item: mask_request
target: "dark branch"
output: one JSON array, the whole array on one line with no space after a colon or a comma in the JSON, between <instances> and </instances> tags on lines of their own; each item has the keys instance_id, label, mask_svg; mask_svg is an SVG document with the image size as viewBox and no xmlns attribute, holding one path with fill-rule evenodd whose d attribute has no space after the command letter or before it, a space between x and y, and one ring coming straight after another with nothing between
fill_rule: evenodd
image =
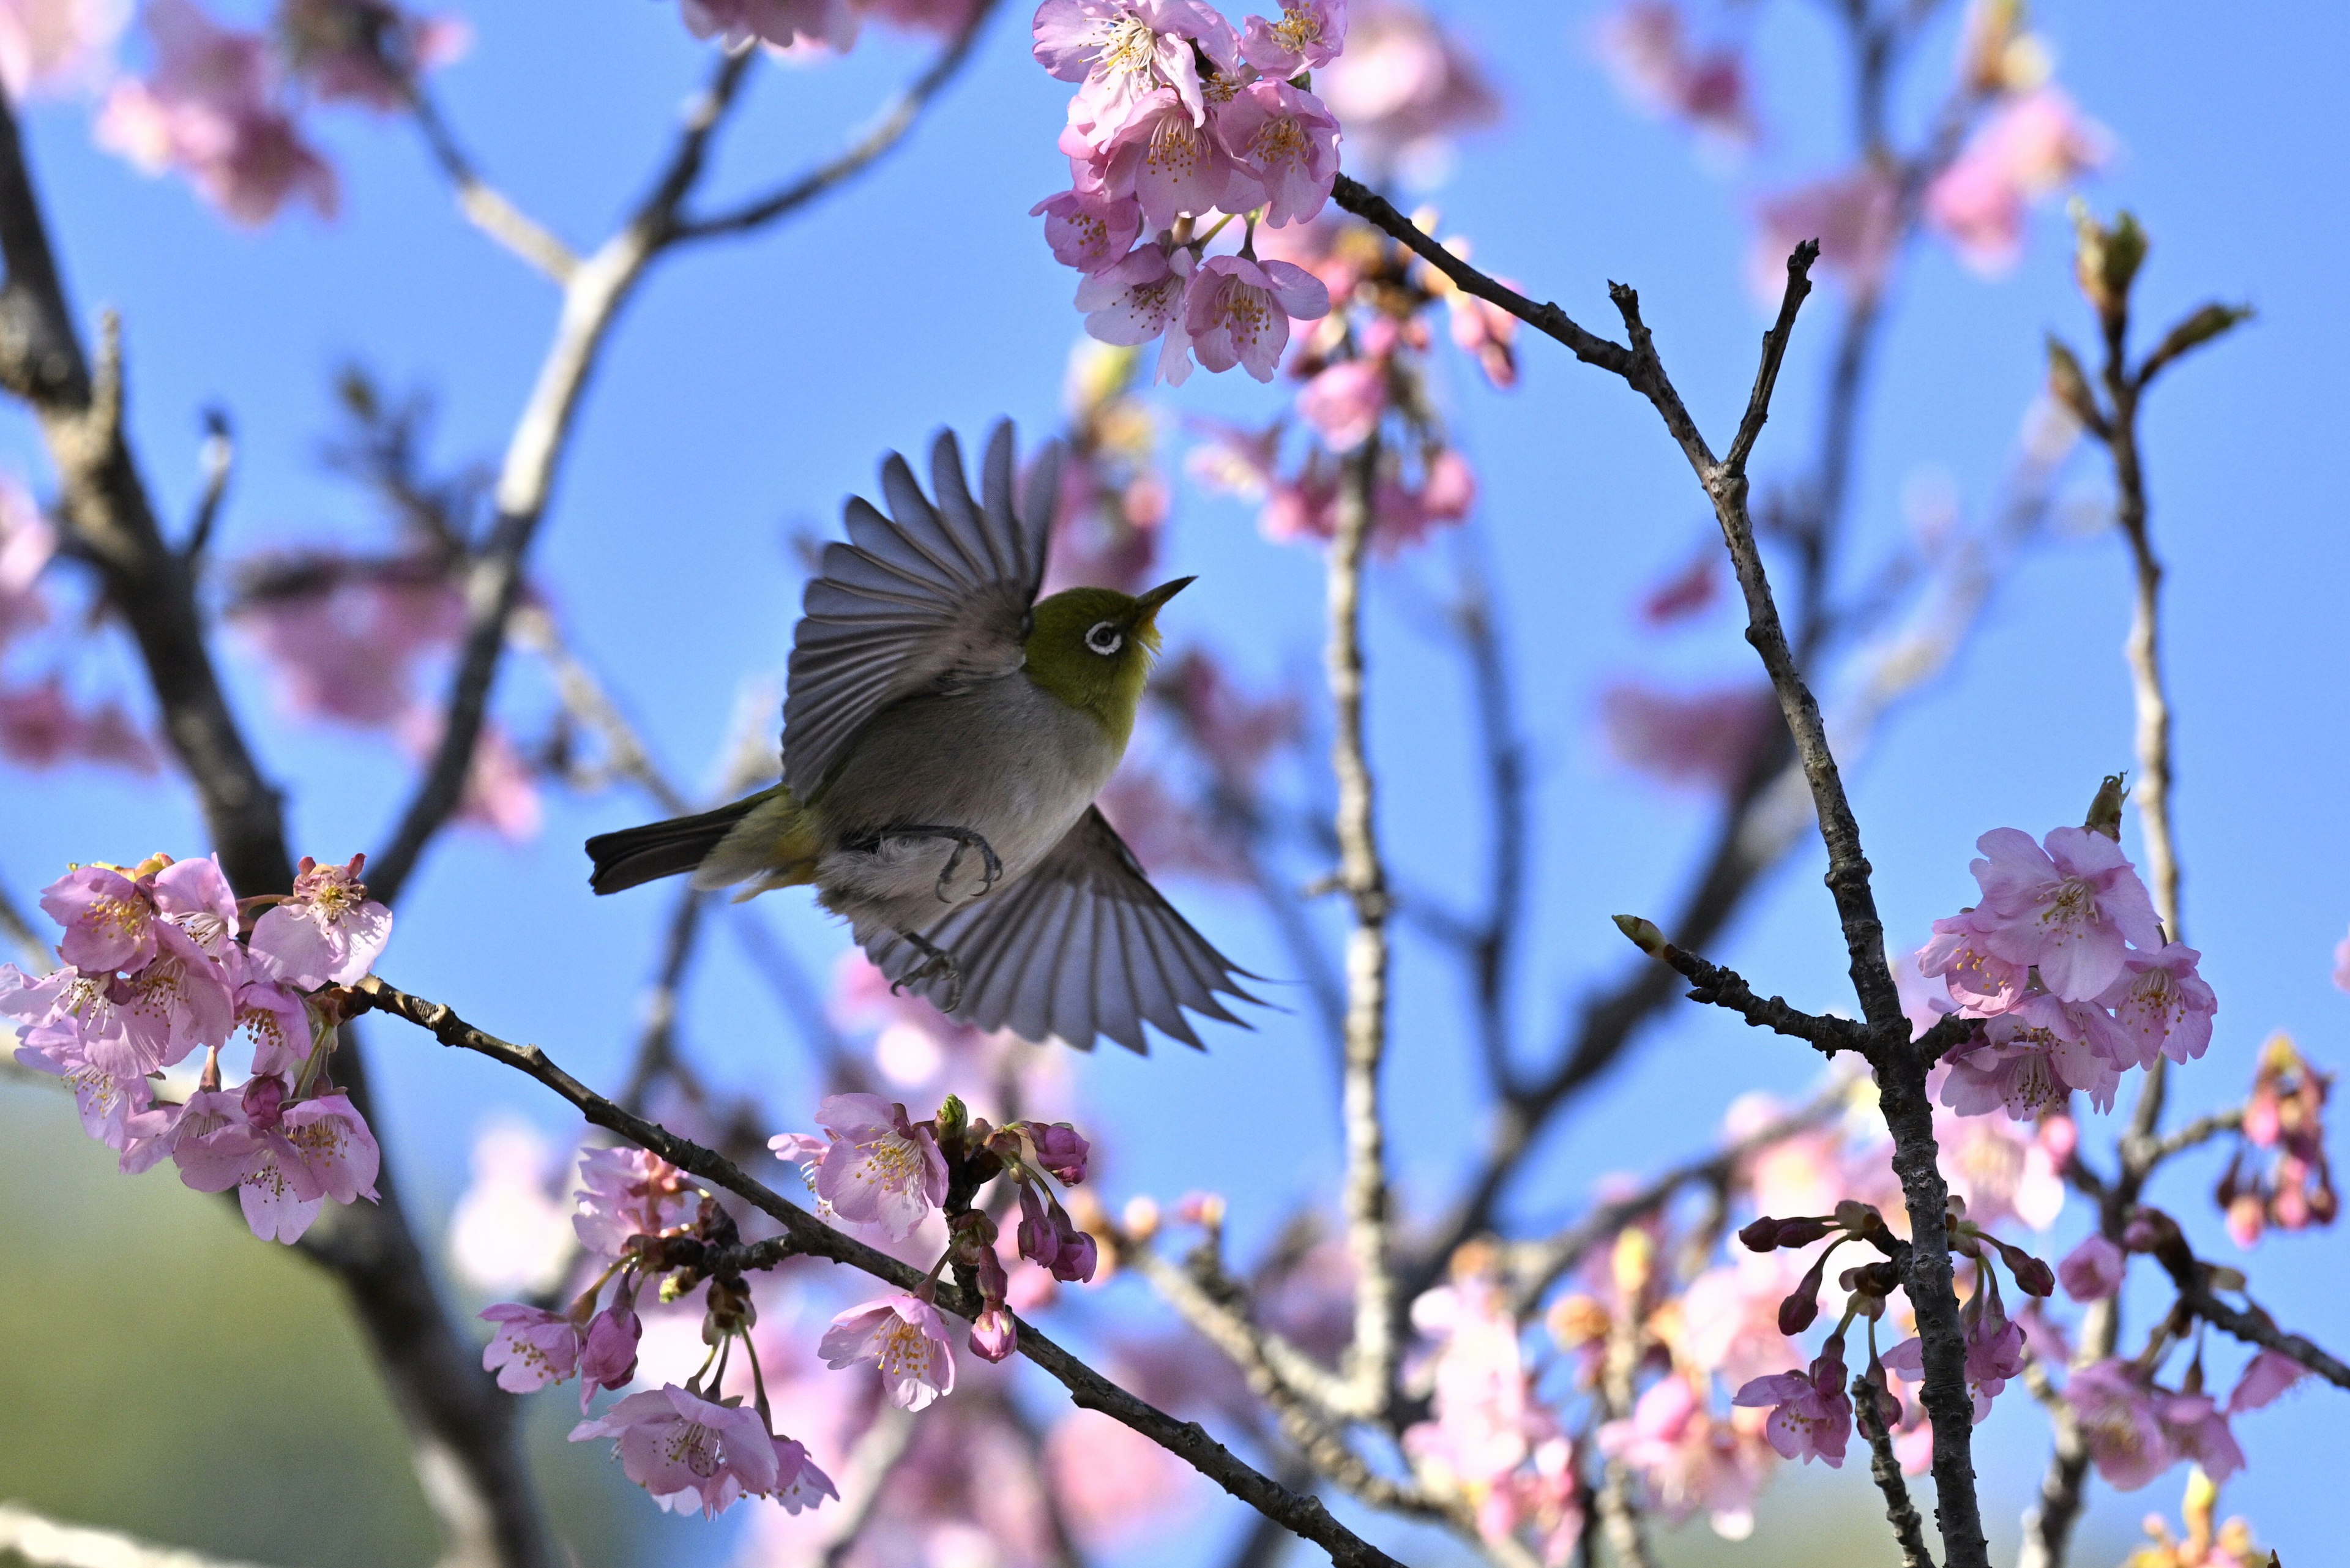
<instances>
[{"instance_id":1,"label":"dark branch","mask_svg":"<svg viewBox=\"0 0 2350 1568\"><path fill-rule=\"evenodd\" d=\"M1616 922L1635 943L1691 981L1689 999L1738 1012L1749 1025L1803 1040L1831 1057L1841 1050L1867 1051L1872 1034L1866 1027L1849 1019L1807 1014L1777 996L1760 998L1740 974L1661 940L1651 922L1620 915Z\"/></svg>"},{"instance_id":2,"label":"dark branch","mask_svg":"<svg viewBox=\"0 0 2350 1568\"><path fill-rule=\"evenodd\" d=\"M411 995L370 976L351 989L354 1001L425 1029L445 1045L469 1050L522 1072L567 1100L591 1124L609 1130L688 1172L743 1199L784 1228L778 1246L801 1255L826 1258L909 1291L924 1284L925 1273L834 1229L753 1179L731 1161L598 1096L556 1064L536 1045L516 1045L469 1025L447 1006ZM1076 1405L1107 1414L1187 1461L1235 1497L1326 1551L1341 1568L1401 1568L1392 1559L1338 1523L1318 1500L1292 1492L1242 1460L1194 1423L1179 1420L1119 1387L1024 1320L1016 1323L1019 1351L1066 1387ZM968 1321L982 1310L979 1302L949 1280L936 1283L936 1305Z\"/></svg>"},{"instance_id":3,"label":"dark branch","mask_svg":"<svg viewBox=\"0 0 2350 1568\"><path fill-rule=\"evenodd\" d=\"M1885 1499L1887 1516L1901 1552L1903 1568L1936 1568L1924 1536L1922 1521L1910 1497L1877 1401L1878 1389L1864 1372L1855 1376L1850 1390L1856 1423L1871 1451L1871 1474Z\"/></svg>"}]
</instances>

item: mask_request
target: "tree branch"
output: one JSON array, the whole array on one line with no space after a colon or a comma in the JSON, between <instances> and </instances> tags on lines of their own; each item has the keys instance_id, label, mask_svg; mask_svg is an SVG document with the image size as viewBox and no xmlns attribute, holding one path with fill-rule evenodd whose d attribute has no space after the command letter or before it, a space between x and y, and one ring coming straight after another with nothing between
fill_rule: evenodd
<instances>
[{"instance_id":1,"label":"tree branch","mask_svg":"<svg viewBox=\"0 0 2350 1568\"><path fill-rule=\"evenodd\" d=\"M1340 857L1336 882L1350 902L1354 920L1346 947L1347 998L1344 1041L1342 1108L1346 1152L1344 1199L1347 1245L1355 1273L1354 1337L1347 1370L1352 1386L1347 1413L1376 1417L1387 1411L1393 1397L1399 1318L1390 1246L1390 1220L1380 1083L1388 1035L1390 894L1376 833L1376 780L1367 757L1363 712L1366 680L1360 601L1380 445L1376 432L1347 461L1342 481L1336 533L1328 551L1326 672L1334 711L1332 760L1337 792L1335 826Z\"/></svg>"},{"instance_id":2,"label":"tree branch","mask_svg":"<svg viewBox=\"0 0 2350 1568\"><path fill-rule=\"evenodd\" d=\"M590 1122L748 1201L781 1226L788 1251L842 1263L909 1292L925 1282L925 1273L834 1229L753 1179L733 1163L597 1095L556 1064L536 1045L519 1045L491 1036L465 1023L445 1005L418 998L369 975L350 989L354 1001L425 1029L445 1045L472 1051L525 1074L559 1095ZM1076 1405L1106 1413L1184 1459L1231 1494L1328 1552L1337 1568L1401 1568L1395 1561L1338 1523L1317 1500L1293 1493L1240 1459L1193 1422L1181 1422L1115 1385L1031 1324L1015 1319L1018 1350L1067 1388ZM935 1304L967 1322L980 1314L981 1303L958 1285L943 1279L936 1283Z\"/></svg>"},{"instance_id":3,"label":"tree branch","mask_svg":"<svg viewBox=\"0 0 2350 1568\"><path fill-rule=\"evenodd\" d=\"M154 1545L121 1532L64 1523L13 1503L0 1502L0 1552L34 1568L253 1568L249 1564L212 1557L184 1549Z\"/></svg>"},{"instance_id":4,"label":"tree branch","mask_svg":"<svg viewBox=\"0 0 2350 1568\"><path fill-rule=\"evenodd\" d=\"M532 218L481 176L421 80L410 86L411 109L430 151L453 188L463 214L487 235L557 284L567 287L582 262L564 241Z\"/></svg>"},{"instance_id":5,"label":"tree branch","mask_svg":"<svg viewBox=\"0 0 2350 1568\"><path fill-rule=\"evenodd\" d=\"M741 233L760 227L818 199L868 169L899 144L932 100L961 71L998 1L981 0L963 28L921 75L885 105L872 122L835 157L768 194L712 215L682 217L676 225L676 237L690 242Z\"/></svg>"},{"instance_id":6,"label":"tree branch","mask_svg":"<svg viewBox=\"0 0 2350 1568\"><path fill-rule=\"evenodd\" d=\"M1903 1568L1936 1568L1924 1536L1922 1521L1912 1501L1877 1402L1877 1387L1864 1372L1855 1376L1850 1390L1856 1424L1871 1452L1871 1474L1885 1499L1887 1516L1901 1552Z\"/></svg>"},{"instance_id":7,"label":"tree branch","mask_svg":"<svg viewBox=\"0 0 2350 1568\"><path fill-rule=\"evenodd\" d=\"M1795 1008L1778 996L1759 998L1742 976L1664 940L1654 924L1636 917L1617 916L1615 921L1630 940L1692 982L1688 999L1738 1012L1750 1026L1769 1029L1777 1033L1803 1040L1831 1057L1844 1049L1866 1053L1872 1038L1867 1027L1848 1019L1811 1014Z\"/></svg>"}]
</instances>

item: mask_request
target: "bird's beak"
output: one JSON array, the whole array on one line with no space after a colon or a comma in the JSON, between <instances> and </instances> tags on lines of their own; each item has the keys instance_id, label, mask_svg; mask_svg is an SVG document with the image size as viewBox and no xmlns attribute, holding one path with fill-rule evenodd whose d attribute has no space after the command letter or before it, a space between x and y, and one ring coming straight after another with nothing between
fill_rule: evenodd
<instances>
[{"instance_id":1,"label":"bird's beak","mask_svg":"<svg viewBox=\"0 0 2350 1568\"><path fill-rule=\"evenodd\" d=\"M1193 576L1171 580L1149 590L1139 597L1135 623L1139 626L1152 625L1159 608L1197 579Z\"/></svg>"}]
</instances>

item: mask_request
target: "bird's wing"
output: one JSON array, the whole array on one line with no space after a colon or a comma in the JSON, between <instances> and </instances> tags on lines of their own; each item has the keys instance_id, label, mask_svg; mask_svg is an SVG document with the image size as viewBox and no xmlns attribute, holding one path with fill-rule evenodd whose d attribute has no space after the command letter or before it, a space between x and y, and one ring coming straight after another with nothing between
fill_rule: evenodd
<instances>
[{"instance_id":1,"label":"bird's wing","mask_svg":"<svg viewBox=\"0 0 2350 1568\"><path fill-rule=\"evenodd\" d=\"M789 664L783 742L783 781L804 799L816 792L860 729L884 706L913 693L1017 670L1022 663L1024 620L1044 577L1058 470L1058 448L1047 448L1034 465L1022 505L1014 506L1014 431L1008 421L996 424L983 459L982 495L975 500L966 484L959 446L951 431L941 431L931 449L931 473L936 503L925 497L903 457L889 453L880 472L889 515L858 497L844 508L849 541L826 546L819 574L806 587Z\"/></svg>"},{"instance_id":2,"label":"bird's wing","mask_svg":"<svg viewBox=\"0 0 2350 1568\"><path fill-rule=\"evenodd\" d=\"M1097 808L1090 807L1054 849L1023 877L986 897L967 902L922 935L956 960L965 991L955 1018L986 1030L1005 1028L1032 1042L1055 1039L1088 1051L1098 1034L1146 1054L1144 1022L1198 1049L1202 1045L1183 1009L1222 1021L1242 1023L1216 1000L1218 993L1255 1003L1234 980L1246 975L1197 932L1152 886L1134 856ZM922 965L923 954L886 927L856 932L871 961L894 982ZM949 992L941 977L909 987L941 1006Z\"/></svg>"}]
</instances>

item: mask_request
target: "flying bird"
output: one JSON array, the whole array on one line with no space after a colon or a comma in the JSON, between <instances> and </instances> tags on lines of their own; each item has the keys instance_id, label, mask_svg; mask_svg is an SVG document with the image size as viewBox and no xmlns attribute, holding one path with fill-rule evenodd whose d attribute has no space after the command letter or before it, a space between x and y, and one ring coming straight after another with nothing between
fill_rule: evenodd
<instances>
[{"instance_id":1,"label":"flying bird","mask_svg":"<svg viewBox=\"0 0 2350 1568\"><path fill-rule=\"evenodd\" d=\"M967 1023L1090 1050L1097 1035L1144 1053L1144 1023L1196 1047L1201 1044L1184 1010L1237 1023L1217 996L1256 1002L1235 982L1243 975L1161 896L1094 802L1124 755L1159 638L1157 613L1193 578L1176 578L1138 597L1090 587L1040 597L1058 480L1057 445L1036 461L1016 506L1013 431L1007 421L995 426L984 457L981 496L971 494L954 434L942 431L931 449L932 501L900 455L888 454L879 475L889 513L853 496L844 509L848 543L830 543L805 595L787 672L780 784L721 809L590 837L591 888L601 895L689 871L697 888L742 888L741 898L780 888L810 885L889 980Z\"/></svg>"}]
</instances>

